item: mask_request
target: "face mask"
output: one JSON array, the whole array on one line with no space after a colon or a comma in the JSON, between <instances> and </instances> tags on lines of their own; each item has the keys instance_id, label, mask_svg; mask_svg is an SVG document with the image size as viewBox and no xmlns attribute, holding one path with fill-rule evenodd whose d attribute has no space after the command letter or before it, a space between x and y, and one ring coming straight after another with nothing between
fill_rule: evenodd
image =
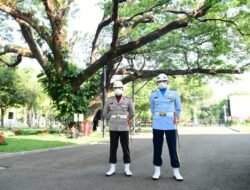
<instances>
[{"instance_id":1,"label":"face mask","mask_svg":"<svg viewBox=\"0 0 250 190\"><path fill-rule=\"evenodd\" d=\"M159 88L162 89L166 89L168 85L167 84L166 82L159 82L158 85Z\"/></svg>"},{"instance_id":2,"label":"face mask","mask_svg":"<svg viewBox=\"0 0 250 190\"><path fill-rule=\"evenodd\" d=\"M124 90L118 88L114 90L115 95L119 96L122 95L123 91Z\"/></svg>"}]
</instances>

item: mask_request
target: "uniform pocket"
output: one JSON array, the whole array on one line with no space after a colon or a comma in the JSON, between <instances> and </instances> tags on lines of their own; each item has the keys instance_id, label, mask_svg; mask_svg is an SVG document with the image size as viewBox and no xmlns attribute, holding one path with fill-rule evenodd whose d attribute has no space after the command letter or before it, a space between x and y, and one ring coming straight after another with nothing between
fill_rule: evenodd
<instances>
[{"instance_id":1,"label":"uniform pocket","mask_svg":"<svg viewBox=\"0 0 250 190\"><path fill-rule=\"evenodd\" d=\"M159 126L161 124L161 120L160 122L161 118L160 117L162 116L154 115L153 116L153 124L152 122L153 126Z\"/></svg>"},{"instance_id":2,"label":"uniform pocket","mask_svg":"<svg viewBox=\"0 0 250 190\"><path fill-rule=\"evenodd\" d=\"M172 116L166 116L168 117L164 117L164 122L167 124L174 124L174 117Z\"/></svg>"},{"instance_id":3,"label":"uniform pocket","mask_svg":"<svg viewBox=\"0 0 250 190\"><path fill-rule=\"evenodd\" d=\"M110 118L109 122L109 126L115 126L116 124L116 120L114 118Z\"/></svg>"},{"instance_id":4,"label":"uniform pocket","mask_svg":"<svg viewBox=\"0 0 250 190\"><path fill-rule=\"evenodd\" d=\"M119 121L119 125L124 126L128 126L128 120L126 119L120 119Z\"/></svg>"},{"instance_id":5,"label":"uniform pocket","mask_svg":"<svg viewBox=\"0 0 250 190\"><path fill-rule=\"evenodd\" d=\"M110 104L109 107L110 111L114 111L115 110L115 106L112 104Z\"/></svg>"},{"instance_id":6,"label":"uniform pocket","mask_svg":"<svg viewBox=\"0 0 250 190\"><path fill-rule=\"evenodd\" d=\"M158 100L154 100L154 102L155 106L159 106L160 105L160 101L157 99Z\"/></svg>"}]
</instances>

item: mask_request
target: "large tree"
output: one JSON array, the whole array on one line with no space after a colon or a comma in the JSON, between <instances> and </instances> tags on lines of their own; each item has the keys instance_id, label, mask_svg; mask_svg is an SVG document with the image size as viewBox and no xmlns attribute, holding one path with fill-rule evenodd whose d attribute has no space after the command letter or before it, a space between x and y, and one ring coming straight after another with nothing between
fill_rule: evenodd
<instances>
[{"instance_id":1,"label":"large tree","mask_svg":"<svg viewBox=\"0 0 250 190\"><path fill-rule=\"evenodd\" d=\"M102 1L103 18L98 26L92 41L92 47L89 53L89 60L85 65L84 69L79 69L74 65L73 52L74 36L68 36L67 20L70 19L70 11L73 7L74 0L0 0L0 19L12 19L19 25L21 33L28 48L21 47L13 44L6 45L0 54L15 53L19 55L14 63L5 63L9 66L14 66L21 62L21 56L29 57L36 59L43 69L45 77L42 81L62 114L85 110L87 106L98 93L100 77L99 71L105 64L107 68L107 75L106 88L109 89L111 77L115 74L127 75L123 79L124 84L142 78L150 79L163 71L169 75L185 75L199 73L213 75L221 73L231 74L236 73L242 73L248 66L250 40L249 39L249 4L247 0L233 0L229 1L219 0L210 0L198 1L188 0L182 1L160 0L110 0Z\"/></svg>"}]
</instances>

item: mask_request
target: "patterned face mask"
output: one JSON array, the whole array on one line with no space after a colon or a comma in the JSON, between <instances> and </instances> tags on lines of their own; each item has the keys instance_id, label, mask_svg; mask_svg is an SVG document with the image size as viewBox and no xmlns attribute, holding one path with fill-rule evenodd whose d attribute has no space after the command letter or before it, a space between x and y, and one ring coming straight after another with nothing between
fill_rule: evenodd
<instances>
[{"instance_id":1,"label":"patterned face mask","mask_svg":"<svg viewBox=\"0 0 250 190\"><path fill-rule=\"evenodd\" d=\"M168 86L166 81L160 81L162 82L158 82L158 85L159 89L166 89L167 87Z\"/></svg>"}]
</instances>

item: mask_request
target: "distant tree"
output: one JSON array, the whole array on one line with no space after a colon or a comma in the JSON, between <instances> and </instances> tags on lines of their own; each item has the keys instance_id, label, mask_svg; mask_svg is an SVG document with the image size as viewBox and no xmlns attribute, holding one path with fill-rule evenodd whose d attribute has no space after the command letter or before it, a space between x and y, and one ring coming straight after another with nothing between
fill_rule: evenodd
<instances>
[{"instance_id":1,"label":"distant tree","mask_svg":"<svg viewBox=\"0 0 250 190\"><path fill-rule=\"evenodd\" d=\"M212 90L206 82L199 79L196 79L195 76L190 76L188 77L181 77L174 79L170 82L170 86L178 92L183 103L183 107L182 118L185 119L193 119L195 113L199 108L199 106L202 102L207 101L211 98L213 94Z\"/></svg>"},{"instance_id":2,"label":"distant tree","mask_svg":"<svg viewBox=\"0 0 250 190\"><path fill-rule=\"evenodd\" d=\"M224 123L225 117L224 119L225 113L228 117L230 112L229 100L228 98L226 99L219 100L217 101L209 102L206 104L202 103L204 104L199 105L200 109L198 112L198 116L201 121L202 122L204 123L209 121L210 122L220 123ZM246 91L236 91L229 94L228 97L232 95L250 95L250 92ZM226 106L226 110L225 110L224 111L224 106ZM226 113L224 112L226 111Z\"/></svg>"},{"instance_id":3,"label":"distant tree","mask_svg":"<svg viewBox=\"0 0 250 190\"><path fill-rule=\"evenodd\" d=\"M47 94L42 87L42 85L38 82L37 75L40 71L34 71L30 68L26 68L24 69L18 69L17 72L20 77L19 86L22 87L24 96L25 97L24 101L22 105L27 109L27 121L29 126L31 126L32 121L32 117L34 114L39 116L40 117L41 117L40 112L42 112L46 116L52 118L56 116L56 114L50 111L53 110L53 105L51 105L52 100L48 96ZM39 110L39 114L38 113Z\"/></svg>"},{"instance_id":4,"label":"distant tree","mask_svg":"<svg viewBox=\"0 0 250 190\"><path fill-rule=\"evenodd\" d=\"M24 96L23 89L19 88L18 83L19 78L15 70L16 69L10 69L3 67L0 66L0 100L1 120L1 124L2 128L4 125L4 116L7 109L16 105L24 104L23 103L25 97Z\"/></svg>"},{"instance_id":5,"label":"distant tree","mask_svg":"<svg viewBox=\"0 0 250 190\"><path fill-rule=\"evenodd\" d=\"M209 99L212 95L212 89L204 82L197 80L190 76L188 77L177 77L175 78L169 77L169 88L177 91L180 96L182 102L183 110L181 116L182 119L192 119L194 110L200 109L199 108L200 103ZM152 92L158 88L155 81L139 81L135 83L135 99L136 117L143 119L150 118L151 114L149 104L149 98ZM132 88L130 84L125 92L130 97L132 97Z\"/></svg>"},{"instance_id":6,"label":"distant tree","mask_svg":"<svg viewBox=\"0 0 250 190\"><path fill-rule=\"evenodd\" d=\"M213 103L210 105L201 105L200 109L198 113L198 117L200 121L200 123L207 124L211 124L213 123L218 124L222 124L224 121L224 110L223 106L227 106L228 109L228 105L227 99L224 99ZM228 114L228 110L227 111L227 116Z\"/></svg>"},{"instance_id":7,"label":"distant tree","mask_svg":"<svg viewBox=\"0 0 250 190\"><path fill-rule=\"evenodd\" d=\"M0 64L0 98L1 120L1 126L4 126L4 116L9 107L18 107L22 106L27 108L28 111L31 115L30 111L40 109L45 109L45 105L49 109L46 104L49 100L42 88L40 84L39 84L35 75L31 76L31 70L25 69L12 68L8 68ZM32 123L28 120L29 125Z\"/></svg>"},{"instance_id":8,"label":"distant tree","mask_svg":"<svg viewBox=\"0 0 250 190\"><path fill-rule=\"evenodd\" d=\"M136 118L139 119L150 119L151 115L149 101L150 94L156 89L156 85L154 81L137 81L135 84L135 93L136 93L134 98L136 114ZM126 95L131 98L132 98L132 85L128 85L125 91Z\"/></svg>"}]
</instances>

